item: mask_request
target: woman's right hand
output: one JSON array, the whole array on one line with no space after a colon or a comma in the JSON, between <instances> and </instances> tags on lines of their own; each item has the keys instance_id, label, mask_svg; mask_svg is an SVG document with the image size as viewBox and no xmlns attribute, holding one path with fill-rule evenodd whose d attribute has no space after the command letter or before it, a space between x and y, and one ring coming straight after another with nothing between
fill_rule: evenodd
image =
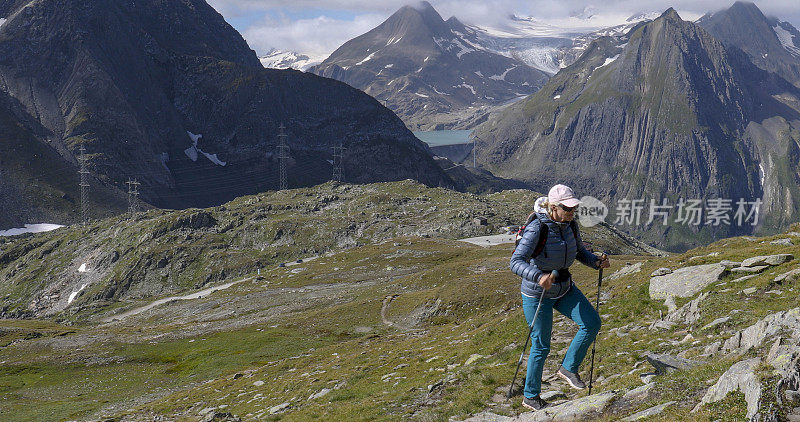
<instances>
[{"instance_id":1,"label":"woman's right hand","mask_svg":"<svg viewBox=\"0 0 800 422\"><path fill-rule=\"evenodd\" d=\"M539 283L538 283L544 290L548 290L552 285L555 280L555 275L551 272L549 273L543 274L539 279Z\"/></svg>"}]
</instances>

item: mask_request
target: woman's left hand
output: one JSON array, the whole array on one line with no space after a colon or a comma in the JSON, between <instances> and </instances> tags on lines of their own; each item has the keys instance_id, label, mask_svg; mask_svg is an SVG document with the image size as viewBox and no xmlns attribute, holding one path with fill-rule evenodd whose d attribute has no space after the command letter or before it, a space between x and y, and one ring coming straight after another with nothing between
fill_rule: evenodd
<instances>
[{"instance_id":1,"label":"woman's left hand","mask_svg":"<svg viewBox=\"0 0 800 422\"><path fill-rule=\"evenodd\" d=\"M607 255L603 254L600 258L598 265L598 269L604 268L608 268L610 267L610 263L609 259Z\"/></svg>"}]
</instances>

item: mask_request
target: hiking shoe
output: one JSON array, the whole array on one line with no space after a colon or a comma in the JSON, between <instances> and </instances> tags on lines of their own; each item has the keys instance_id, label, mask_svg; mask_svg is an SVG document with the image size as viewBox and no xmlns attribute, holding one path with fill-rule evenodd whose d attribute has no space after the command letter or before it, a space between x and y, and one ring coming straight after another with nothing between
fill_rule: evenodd
<instances>
[{"instance_id":1,"label":"hiking shoe","mask_svg":"<svg viewBox=\"0 0 800 422\"><path fill-rule=\"evenodd\" d=\"M537 397L531 398L524 397L522 403L523 406L532 410L540 410L548 406L548 403L539 396L535 396Z\"/></svg>"},{"instance_id":2,"label":"hiking shoe","mask_svg":"<svg viewBox=\"0 0 800 422\"><path fill-rule=\"evenodd\" d=\"M581 390L585 388L586 384L582 381L577 373L570 372L562 366L561 366L557 372L558 376L566 380L569 385L575 389Z\"/></svg>"}]
</instances>

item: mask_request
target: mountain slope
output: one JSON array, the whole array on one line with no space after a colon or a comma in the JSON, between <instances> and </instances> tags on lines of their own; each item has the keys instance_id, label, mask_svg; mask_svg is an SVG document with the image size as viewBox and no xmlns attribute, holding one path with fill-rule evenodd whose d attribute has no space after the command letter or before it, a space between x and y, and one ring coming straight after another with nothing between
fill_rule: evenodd
<instances>
[{"instance_id":1,"label":"mountain slope","mask_svg":"<svg viewBox=\"0 0 800 422\"><path fill-rule=\"evenodd\" d=\"M755 67L740 50L727 48L697 25L682 21L672 8L657 19L630 32L628 42L620 49L612 39L598 38L578 61L555 75L542 90L476 129L480 141L478 158L497 176L522 179L540 190L558 182L565 182L584 192L607 201L613 217L619 200L642 198L647 205L652 198L659 204L666 198L674 211L679 198L706 200L712 198L763 200L761 227L784 227L798 217L800 195L796 160L800 139L800 91L783 79ZM667 226L646 224L646 216L632 229L663 248L678 249L721 236L731 235L749 227L700 225L695 227L671 223Z\"/></svg>"},{"instance_id":2,"label":"mountain slope","mask_svg":"<svg viewBox=\"0 0 800 422\"><path fill-rule=\"evenodd\" d=\"M0 227L20 227L24 223L62 221L64 216L80 214L79 176L77 163L65 161L54 147L56 143L52 142L47 130L30 117L18 100L0 92L0 207L3 211L0 217ZM89 202L94 215L106 217L118 213L127 207L126 199L119 191L91 178L89 182L92 194Z\"/></svg>"},{"instance_id":3,"label":"mountain slope","mask_svg":"<svg viewBox=\"0 0 800 422\"><path fill-rule=\"evenodd\" d=\"M401 117L413 129L443 125L442 121L436 122L438 116L475 106L502 104L509 100L535 92L547 79L548 74L527 66L524 62L497 54L481 45L476 31L464 25L454 17L444 21L428 2L422 2L418 7L404 6L376 28L345 43L319 65L308 70L314 73L343 81L366 92L384 103ZM475 122L468 122L466 126L474 126Z\"/></svg>"},{"instance_id":4,"label":"mountain slope","mask_svg":"<svg viewBox=\"0 0 800 422\"><path fill-rule=\"evenodd\" d=\"M118 217L97 222L85 227L62 228L43 236L0 237L0 299L0 314L9 317L69 314L85 309L103 308L120 301L139 300L194 288L308 255L316 255L381 241L394 236L441 237L451 239L500 233L503 227L520 224L528 215L535 199L534 192L518 190L478 196L431 187L408 181L365 185L341 185L329 183L305 189L295 189L243 197L214 209L174 211L151 210L131 221ZM624 253L648 253L649 248L603 226L585 229L585 238L605 250ZM89 273L77 272L82 264L91 269ZM485 224L474 224L476 218L486 219Z\"/></svg>"},{"instance_id":5,"label":"mountain slope","mask_svg":"<svg viewBox=\"0 0 800 422\"><path fill-rule=\"evenodd\" d=\"M737 1L734 5L725 10L704 16L696 23L727 45L731 45L743 50L754 64L763 69L779 75L796 86L800 87L800 32L787 22L782 22L775 18L766 18L758 7L753 3Z\"/></svg>"},{"instance_id":6,"label":"mountain slope","mask_svg":"<svg viewBox=\"0 0 800 422\"><path fill-rule=\"evenodd\" d=\"M152 233L149 229L181 221L141 257L173 246L165 237L193 237L230 263L226 276L211 288L197 291L206 273L185 274L187 294L179 297L128 297L108 307L93 307L94 283L73 294L109 262L98 258L63 291L73 298L72 309L50 318L0 320L0 382L4 387L0 410L8 420L116 420L125 422L163 420L441 420L505 420L488 412L527 421L543 417L520 407L520 378L512 400L505 399L527 331L520 303L519 278L508 270L509 244L485 247L439 237L424 227L434 206L457 212L472 204L500 216L514 206L523 211L519 192L454 198L414 183L401 182L367 186L331 185L242 198L217 209L169 212L153 211L122 227L115 218L95 223L85 239L102 247L104 234L117 230L124 239ZM744 420L751 409L766 421L797 414L799 309L797 302L800 226L792 232L769 238L738 237L669 257L631 255L613 256L599 292L596 288L597 272L577 263L571 269L576 284L593 304L599 301L602 320L593 375L593 396L571 390L554 374L578 326L558 313L554 314L553 347L545 369L545 391L565 419L613 421L666 402L656 420ZM249 237L271 220L261 216L268 204L287 221L304 217L317 205L323 218L342 220L335 208L364 208L367 216L396 208L399 197L426 198L409 203L410 217L396 211L388 221L398 228L410 222L422 231L401 235L365 230L372 238L359 246L320 255L321 250L296 249L281 257L296 261L277 267L270 251L257 249L262 240ZM85 258L73 249L82 230L76 228L0 241L17 252L5 269L28 271L38 257ZM663 277L650 277L655 270L677 272L724 266L710 285L666 303L648 293ZM761 362L747 374L744 394L730 394L710 405L704 400L729 378L732 366L752 361ZM187 216L209 213L222 225L244 223L229 230L242 240L221 246L210 219ZM159 287L158 274L193 271L171 267L183 261L183 250L171 261L146 263L154 275L149 284ZM653 357L685 365L656 372ZM441 219L459 230L471 228L449 217ZM588 380L589 358L579 370ZM340 198L319 198L323 190ZM741 277L742 268L756 272Z\"/></svg>"},{"instance_id":7,"label":"mountain slope","mask_svg":"<svg viewBox=\"0 0 800 422\"><path fill-rule=\"evenodd\" d=\"M436 166L425 145L412 136L397 117L368 96L344 84L301 72L264 69L240 35L204 1L166 2L154 0L123 1L106 4L73 0L47 0L32 2L2 2L0 12L7 19L0 29L0 89L18 101L29 118L44 129L37 142L50 144L64 162L74 163L79 145L85 145L94 182L125 191L124 182L135 177L141 182L141 198L155 206L177 208L220 204L235 197L278 187L278 127L285 122L290 158L288 162L288 186L305 186L331 179L332 146L344 143L344 175L348 181L363 182L415 178L433 185L450 185L448 177ZM59 212L57 222L75 221L74 214ZM32 211L38 207L34 198L23 206ZM1 225L26 223L31 221L2 221ZM13 182L27 184L23 178Z\"/></svg>"}]
</instances>

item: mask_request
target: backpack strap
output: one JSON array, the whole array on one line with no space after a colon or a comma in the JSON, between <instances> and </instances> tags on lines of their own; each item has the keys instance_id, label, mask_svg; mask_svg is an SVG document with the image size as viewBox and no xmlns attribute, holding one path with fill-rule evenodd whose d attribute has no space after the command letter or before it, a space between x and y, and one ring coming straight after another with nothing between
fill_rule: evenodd
<instances>
[{"instance_id":1,"label":"backpack strap","mask_svg":"<svg viewBox=\"0 0 800 422\"><path fill-rule=\"evenodd\" d=\"M531 222L538 219L538 216L536 212L534 210L528 217L526 221L525 226L529 225Z\"/></svg>"},{"instance_id":2,"label":"backpack strap","mask_svg":"<svg viewBox=\"0 0 800 422\"><path fill-rule=\"evenodd\" d=\"M546 224L541 222L538 217L534 211L533 218L540 221L539 238L533 253L532 257L536 257L541 254L545 247L547 240L549 228Z\"/></svg>"},{"instance_id":3,"label":"backpack strap","mask_svg":"<svg viewBox=\"0 0 800 422\"><path fill-rule=\"evenodd\" d=\"M525 225L519 227L517 234L515 243L515 247L518 245L524 231L534 220L539 220L540 222L539 237L533 253L532 257L535 257L541 254L544 250L548 235L549 227L545 224L541 222L538 217L537 213L534 212L529 215Z\"/></svg>"}]
</instances>

